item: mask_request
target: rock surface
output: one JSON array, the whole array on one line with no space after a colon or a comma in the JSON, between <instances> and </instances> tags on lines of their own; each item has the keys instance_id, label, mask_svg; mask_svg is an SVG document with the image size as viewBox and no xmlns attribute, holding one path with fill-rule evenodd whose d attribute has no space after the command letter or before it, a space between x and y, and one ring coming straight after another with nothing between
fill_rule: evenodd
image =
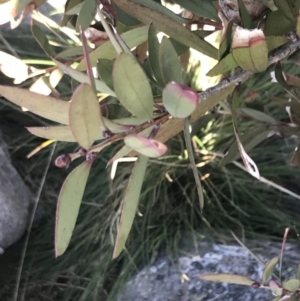
<instances>
[{"instance_id":1,"label":"rock surface","mask_svg":"<svg viewBox=\"0 0 300 301\"><path fill-rule=\"evenodd\" d=\"M222 301L252 301L256 300L263 301L270 301L273 297L271 292L265 289L258 289L245 286L204 281L199 279L199 275L215 273L230 273L244 275L260 283L264 266L251 256L247 250L239 246L213 244L202 242L198 242L197 248L192 248L193 243L190 241L185 241L181 249L183 254L175 265L164 255L159 259L149 268L144 268L132 279L127 284L118 301ZM283 276L289 278L294 277L300 260L300 246L292 245L287 245L285 251L283 270ZM251 242L247 244L264 263L267 263L271 258L280 254L281 247L280 243L265 242L261 244Z\"/></svg>"},{"instance_id":2,"label":"rock surface","mask_svg":"<svg viewBox=\"0 0 300 301\"><path fill-rule=\"evenodd\" d=\"M10 160L5 143L0 135L0 248L3 250L14 243L19 240L26 230L30 208L33 200L31 193L11 163Z\"/></svg>"}]
</instances>

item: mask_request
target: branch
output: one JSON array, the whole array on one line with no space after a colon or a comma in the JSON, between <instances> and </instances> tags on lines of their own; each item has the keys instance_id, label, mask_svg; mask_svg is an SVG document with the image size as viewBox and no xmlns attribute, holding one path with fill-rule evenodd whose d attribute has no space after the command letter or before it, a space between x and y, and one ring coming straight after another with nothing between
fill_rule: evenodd
<instances>
[{"instance_id":1,"label":"branch","mask_svg":"<svg viewBox=\"0 0 300 301\"><path fill-rule=\"evenodd\" d=\"M191 123L194 122L232 93L236 85L243 83L253 75L253 73L248 71L241 71L241 72L227 79L222 80L219 84L202 92L198 92L199 99L199 103L195 111L191 116ZM161 127L156 137L156 139L162 142L165 142L172 138L183 130L184 126L184 119L174 118L170 118L169 113L161 118ZM287 44L277 49L269 56L268 65L269 66L287 57L299 49L300 49L300 38L295 41ZM105 145L124 138L125 133L114 135L100 145ZM147 123L133 129L133 133L138 131L140 127L144 129L153 125L153 123ZM138 154L134 151L129 154L129 156L135 156ZM93 147L98 148L98 145ZM155 123L157 124L158 119Z\"/></svg>"},{"instance_id":2,"label":"branch","mask_svg":"<svg viewBox=\"0 0 300 301\"><path fill-rule=\"evenodd\" d=\"M227 79L224 79L221 83L198 94L200 99L199 105L200 103L201 105L201 101L207 100L208 98L221 91L232 85L237 85L244 82L248 79L249 79L251 75L253 75L254 74L248 71L243 71ZM269 66L285 58L293 53L299 49L300 49L300 39L298 39L294 42L292 42L285 45L281 47L275 51L269 56L268 65Z\"/></svg>"}]
</instances>

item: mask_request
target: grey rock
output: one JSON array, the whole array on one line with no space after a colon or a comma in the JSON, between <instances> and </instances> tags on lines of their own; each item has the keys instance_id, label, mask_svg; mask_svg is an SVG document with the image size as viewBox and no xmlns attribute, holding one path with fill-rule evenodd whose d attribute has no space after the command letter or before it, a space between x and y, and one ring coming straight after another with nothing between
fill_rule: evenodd
<instances>
[{"instance_id":1,"label":"grey rock","mask_svg":"<svg viewBox=\"0 0 300 301\"><path fill-rule=\"evenodd\" d=\"M199 279L200 275L215 273L226 273L244 275L260 283L264 266L251 256L249 252L240 246L230 245L213 244L205 242L198 242L197 248L192 248L193 243L189 240L185 240L181 248L183 254L187 254L179 257L177 264L172 264L170 259L166 256L162 256L150 267L144 268L129 281L120 295L118 301L219 301L252 301L256 300L263 301L269 301L274 297L269 290L238 285L205 281ZM286 245L285 252L283 270L283 277L288 279L294 277L300 260L300 247L295 245ZM266 242L262 243L251 242L247 244L264 263L267 263L271 258L280 254L281 244L279 243Z\"/></svg>"},{"instance_id":2,"label":"grey rock","mask_svg":"<svg viewBox=\"0 0 300 301\"><path fill-rule=\"evenodd\" d=\"M33 200L31 193L11 163L5 143L0 134L0 247L3 251L5 249L20 239L26 230L28 221L29 213L32 206Z\"/></svg>"}]
</instances>

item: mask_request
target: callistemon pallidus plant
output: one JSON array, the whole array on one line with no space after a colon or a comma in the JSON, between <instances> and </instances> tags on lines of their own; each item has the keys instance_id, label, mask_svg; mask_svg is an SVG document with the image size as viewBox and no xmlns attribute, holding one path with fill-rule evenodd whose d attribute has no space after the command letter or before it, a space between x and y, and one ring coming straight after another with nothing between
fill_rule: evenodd
<instances>
[{"instance_id":1,"label":"callistemon pallidus plant","mask_svg":"<svg viewBox=\"0 0 300 301\"><path fill-rule=\"evenodd\" d=\"M228 112L231 116L236 140L230 147L221 164L225 165L241 157L247 172L258 180L261 179L257 166L247 153L248 149L258 144L271 135L284 133L288 135L299 135L299 125L296 118L300 111L295 109L299 98L294 86L300 79L284 76L279 62L300 49L299 31L299 0L248 1L219 1L219 6L213 1L198 1L196 6L192 0L174 0L185 9L184 14L176 14L156 1L128 0L80 0L66 2L62 23L54 25L52 29L60 42L53 42L38 25L38 14L34 14L35 21L31 23L32 34L54 66L40 69L27 65L17 57L4 53L0 57L1 71L17 84L35 76L38 80L27 89L0 85L0 94L10 101L48 120L48 125L41 127L28 125L28 129L32 134L47 140L47 146L54 141L77 143L79 148L72 153L60 153L55 162L58 167L72 169L61 188L57 205L55 233L55 253L58 257L65 252L70 242L91 168L100 152L116 142L124 142L109 161L108 165L127 156L136 158L121 207L115 242L113 258L117 258L124 248L138 207L139 198L149 158L163 158L168 149L165 143L183 130L187 152L195 181L195 193L199 200L200 209L204 211L204 199L191 136L191 125L222 101L228 100ZM278 122L263 112L243 107L243 100L249 101L249 96L242 96L243 83L255 73L264 72L275 63L275 79L291 97L291 123ZM215 60L215 65L207 72L207 76L224 76L224 80L204 91L200 91L187 81L186 69L193 60L187 61L191 48L201 56L203 64L208 57ZM0 22L17 26L14 20L19 16L19 22L27 14L46 1L11 1L0 3ZM237 122L241 115L264 123L264 130L256 135L244 148L243 143L245 137L239 131ZM65 73L71 79L74 90L69 100L61 99L58 85ZM219 48L208 42L210 35L222 29ZM298 165L298 155L296 151L292 165ZM258 285L255 281L238 278L252 285ZM43 87L42 93L36 93L39 84ZM282 286L282 293L291 288ZM202 86L202 77L198 80ZM206 25L213 29L206 30ZM255 91L250 95L257 95Z\"/></svg>"}]
</instances>

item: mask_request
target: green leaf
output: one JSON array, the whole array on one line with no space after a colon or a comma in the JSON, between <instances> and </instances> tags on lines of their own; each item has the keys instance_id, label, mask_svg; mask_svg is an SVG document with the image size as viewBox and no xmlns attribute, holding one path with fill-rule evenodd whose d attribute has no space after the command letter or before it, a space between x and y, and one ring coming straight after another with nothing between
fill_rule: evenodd
<instances>
[{"instance_id":1,"label":"green leaf","mask_svg":"<svg viewBox=\"0 0 300 301\"><path fill-rule=\"evenodd\" d=\"M209 274L205 275L201 275L200 278L202 280L217 282L221 282L225 283L234 284L244 285L251 286L255 284L255 281L254 281L247 277L239 275L233 274Z\"/></svg>"},{"instance_id":2,"label":"green leaf","mask_svg":"<svg viewBox=\"0 0 300 301\"><path fill-rule=\"evenodd\" d=\"M268 115L263 112L254 109L248 108L240 108L237 110L239 114L240 113L241 113L251 117L255 120L258 121L272 125L276 125L278 124L277 120L272 117Z\"/></svg>"},{"instance_id":3,"label":"green leaf","mask_svg":"<svg viewBox=\"0 0 300 301\"><path fill-rule=\"evenodd\" d=\"M278 296L276 297L269 301L281 301L279 300L283 297L280 296ZM287 299L286 301L288 301Z\"/></svg>"},{"instance_id":4,"label":"green leaf","mask_svg":"<svg viewBox=\"0 0 300 301\"><path fill-rule=\"evenodd\" d=\"M251 18L251 17L247 10L245 6L244 1L240 0L238 0L239 11L241 18L243 28L251 29L255 28L255 25Z\"/></svg>"},{"instance_id":5,"label":"green leaf","mask_svg":"<svg viewBox=\"0 0 300 301\"><path fill-rule=\"evenodd\" d=\"M105 84L112 90L113 90L112 70L113 68L114 60L100 59L97 64L97 71L100 77Z\"/></svg>"},{"instance_id":6,"label":"green leaf","mask_svg":"<svg viewBox=\"0 0 300 301\"><path fill-rule=\"evenodd\" d=\"M299 6L297 10L296 8L297 7L292 4L295 4L295 0L273 0L274 2L274 3L280 12L288 19L292 21L294 21L296 16L297 16L299 11Z\"/></svg>"},{"instance_id":7,"label":"green leaf","mask_svg":"<svg viewBox=\"0 0 300 301\"><path fill-rule=\"evenodd\" d=\"M197 93L188 87L186 87L175 82L169 82L163 90L163 103L168 112L174 117L181 118L185 118L191 115L196 108L198 101L198 97Z\"/></svg>"},{"instance_id":8,"label":"green leaf","mask_svg":"<svg viewBox=\"0 0 300 301\"><path fill-rule=\"evenodd\" d=\"M268 51L271 51L281 46L287 42L288 42L288 38L287 40L286 36L268 36L267 35L266 40Z\"/></svg>"},{"instance_id":9,"label":"green leaf","mask_svg":"<svg viewBox=\"0 0 300 301\"><path fill-rule=\"evenodd\" d=\"M146 41L147 41L148 33L148 26L142 26L129 31L122 34L121 36L124 41L130 49L139 45ZM117 55L117 53L114 47L110 41L108 41L97 48L90 53L90 58L91 66L94 67L96 66L99 59L107 59L111 60L115 58ZM86 66L85 59L83 59L77 67L77 70L82 71L86 70Z\"/></svg>"},{"instance_id":10,"label":"green leaf","mask_svg":"<svg viewBox=\"0 0 300 301\"><path fill-rule=\"evenodd\" d=\"M68 22L72 19L73 16L68 14L67 12L81 4L84 1L82 0L67 0L65 6L64 15L62 20L60 24L61 28L62 27L66 26ZM79 13L79 10L78 11ZM77 15L77 12L76 13Z\"/></svg>"},{"instance_id":11,"label":"green leaf","mask_svg":"<svg viewBox=\"0 0 300 301\"><path fill-rule=\"evenodd\" d=\"M91 164L87 162L83 162L78 166L69 174L64 183L61 189L58 199L56 214L55 237L55 256L57 257L62 255L66 250L70 242L76 222L80 207L81 201L89 174L91 166Z\"/></svg>"},{"instance_id":12,"label":"green leaf","mask_svg":"<svg viewBox=\"0 0 300 301\"><path fill-rule=\"evenodd\" d=\"M230 53L225 57L212 68L206 75L211 77L226 73L226 72L230 71L235 68L239 66L238 65L235 60L232 54L233 53Z\"/></svg>"},{"instance_id":13,"label":"green leaf","mask_svg":"<svg viewBox=\"0 0 300 301\"><path fill-rule=\"evenodd\" d=\"M197 15L208 19L219 20L218 16L217 11L212 2L207 0L199 0L201 1L195 0L175 0L174 2L180 5L180 6Z\"/></svg>"},{"instance_id":14,"label":"green leaf","mask_svg":"<svg viewBox=\"0 0 300 301\"><path fill-rule=\"evenodd\" d=\"M230 20L227 26L224 38L223 39L220 44L219 51L219 60L220 60L224 58L228 55L230 51L230 47L232 39L232 32L233 20Z\"/></svg>"},{"instance_id":15,"label":"green leaf","mask_svg":"<svg viewBox=\"0 0 300 301\"><path fill-rule=\"evenodd\" d=\"M175 50L171 42L167 37L163 37L162 41L159 48L159 61L160 67L164 81L165 85L172 81L174 81L183 84L184 82L182 74L182 70L180 64L179 59Z\"/></svg>"},{"instance_id":16,"label":"green leaf","mask_svg":"<svg viewBox=\"0 0 300 301\"><path fill-rule=\"evenodd\" d=\"M89 84L90 81L88 75L77 70L58 61L54 59L53 60L58 67L67 74L71 77L77 81L81 83L85 83ZM97 91L102 92L108 94L112 96L116 96L115 92L114 92L102 81L98 79L94 79Z\"/></svg>"},{"instance_id":17,"label":"green leaf","mask_svg":"<svg viewBox=\"0 0 300 301\"><path fill-rule=\"evenodd\" d=\"M134 18L133 18L128 14L122 10L116 5L113 3L112 2L116 15L116 17L117 21L126 26L135 26L139 24L140 24L140 22Z\"/></svg>"},{"instance_id":18,"label":"green leaf","mask_svg":"<svg viewBox=\"0 0 300 301\"><path fill-rule=\"evenodd\" d=\"M236 114L237 108L239 101L239 94L238 87L234 90L230 103L231 111L232 115L232 119L233 127L235 135L238 148L245 167L248 172L254 177L258 179L260 178L259 170L258 169L255 163L249 156L245 150L240 140L237 128L237 118Z\"/></svg>"},{"instance_id":19,"label":"green leaf","mask_svg":"<svg viewBox=\"0 0 300 301\"><path fill-rule=\"evenodd\" d=\"M265 283L266 283L273 273L276 266L278 262L278 256L272 258L266 265L263 272L262 278L262 282Z\"/></svg>"},{"instance_id":20,"label":"green leaf","mask_svg":"<svg viewBox=\"0 0 300 301\"><path fill-rule=\"evenodd\" d=\"M294 30L296 26L296 20L294 21L287 18L281 11L280 12L279 10L268 13L266 17L266 21L265 25L264 32L266 36L279 36L287 34L290 31ZM280 0L278 1L285 2L281 0ZM277 21L280 20L280 22Z\"/></svg>"},{"instance_id":21,"label":"green leaf","mask_svg":"<svg viewBox=\"0 0 300 301\"><path fill-rule=\"evenodd\" d=\"M300 102L300 100L296 93L294 92L293 88L288 85L283 75L283 74L280 61L276 64L275 69L275 77L277 81L293 98L299 102Z\"/></svg>"},{"instance_id":22,"label":"green leaf","mask_svg":"<svg viewBox=\"0 0 300 301\"><path fill-rule=\"evenodd\" d=\"M80 25L81 26L83 31L87 29L90 25L93 20L94 20L97 9L97 0L85 0L82 6L78 16L76 25L76 29L79 30Z\"/></svg>"},{"instance_id":23,"label":"green leaf","mask_svg":"<svg viewBox=\"0 0 300 301\"><path fill-rule=\"evenodd\" d=\"M40 46L49 57L52 57L56 55L54 48L49 44L47 36L45 34L40 27L34 24L31 26L31 30L33 35Z\"/></svg>"},{"instance_id":24,"label":"green leaf","mask_svg":"<svg viewBox=\"0 0 300 301\"><path fill-rule=\"evenodd\" d=\"M81 46L72 46L74 47L67 48L56 55L55 56L56 59L64 59L64 60L79 56L83 55L83 47Z\"/></svg>"},{"instance_id":25,"label":"green leaf","mask_svg":"<svg viewBox=\"0 0 300 301\"><path fill-rule=\"evenodd\" d=\"M64 126L58 126L38 127L27 127L27 130L34 135L41 138L53 140L71 142L76 142L76 140L71 130L70 126L66 125L62 125Z\"/></svg>"},{"instance_id":26,"label":"green leaf","mask_svg":"<svg viewBox=\"0 0 300 301\"><path fill-rule=\"evenodd\" d=\"M123 125L119 124L112 120L110 120L104 117L102 117L104 123L107 129L109 130L113 133L122 133L130 130L133 127L130 125ZM101 127L103 132L106 129L102 127Z\"/></svg>"},{"instance_id":27,"label":"green leaf","mask_svg":"<svg viewBox=\"0 0 300 301\"><path fill-rule=\"evenodd\" d=\"M148 36L148 42L149 60L152 72L155 78L160 85L164 85L164 80L162 74L160 65L159 60L159 49L160 45L157 36L157 32L154 27L152 23L151 23L149 27Z\"/></svg>"},{"instance_id":28,"label":"green leaf","mask_svg":"<svg viewBox=\"0 0 300 301\"><path fill-rule=\"evenodd\" d=\"M165 33L183 44L193 48L204 54L208 56L216 59L218 57L218 53L217 49L203 39L198 36L178 22L165 15L160 12L139 4L129 1L124 2L123 0L114 0L115 3L123 10L129 14L133 17L139 20L143 23L148 25L152 22L156 29Z\"/></svg>"},{"instance_id":29,"label":"green leaf","mask_svg":"<svg viewBox=\"0 0 300 301\"><path fill-rule=\"evenodd\" d=\"M90 147L99 136L99 130L101 123L100 109L97 97L93 91L92 87L87 84L82 84L73 93L71 102L70 107L70 113L69 117L70 121L70 126L75 137L79 145L85 149L89 149Z\"/></svg>"},{"instance_id":30,"label":"green leaf","mask_svg":"<svg viewBox=\"0 0 300 301\"><path fill-rule=\"evenodd\" d=\"M48 96L46 96L30 91L26 89L22 89L15 87L4 86L0 86L0 94L4 97L18 106L27 108L31 112L47 119L60 123L65 124L69 124L69 118L68 120L69 112L69 102L65 101Z\"/></svg>"},{"instance_id":31,"label":"green leaf","mask_svg":"<svg viewBox=\"0 0 300 301\"><path fill-rule=\"evenodd\" d=\"M185 118L184 125L184 133L185 143L190 163L193 172L199 203L201 212L202 212L204 205L204 201L201 183L198 171L198 169L195 162L194 152L192 144L192 140L190 132L190 126L191 126L189 118Z\"/></svg>"},{"instance_id":32,"label":"green leaf","mask_svg":"<svg viewBox=\"0 0 300 301\"><path fill-rule=\"evenodd\" d=\"M297 147L292 157L292 158L289 163L290 166L296 167L300 166L300 143L298 143ZM300 280L298 277L299 276L299 278L300 277L300 271L299 270L299 275L298 276L298 273L299 268L298 267L297 274L296 278L298 279Z\"/></svg>"},{"instance_id":33,"label":"green leaf","mask_svg":"<svg viewBox=\"0 0 300 301\"><path fill-rule=\"evenodd\" d=\"M138 206L139 199L144 177L148 161L148 157L141 155L140 154L136 162L132 171L122 204L122 210L121 217L118 229L118 232L115 244L113 255L113 259L117 258L120 254L124 248L134 220Z\"/></svg>"},{"instance_id":34,"label":"green leaf","mask_svg":"<svg viewBox=\"0 0 300 301\"><path fill-rule=\"evenodd\" d=\"M84 0L74 0L76 1L72 1L75 3L70 3L70 6L69 4L67 9L66 7L65 14L66 15L78 15L80 12L82 8L82 7L84 4L85 3ZM81 3L78 3L79 2ZM79 4L76 4L77 3Z\"/></svg>"},{"instance_id":35,"label":"green leaf","mask_svg":"<svg viewBox=\"0 0 300 301\"><path fill-rule=\"evenodd\" d=\"M270 280L269 285L270 288L273 294L273 295L277 296L281 296L283 291L283 290L274 280Z\"/></svg>"},{"instance_id":36,"label":"green leaf","mask_svg":"<svg viewBox=\"0 0 300 301\"><path fill-rule=\"evenodd\" d=\"M124 140L125 144L134 150L143 155L148 157L155 158L159 157L163 155L167 152L168 148L164 144L157 140L151 139L148 138L140 134L133 134L131 135L127 135Z\"/></svg>"},{"instance_id":37,"label":"green leaf","mask_svg":"<svg viewBox=\"0 0 300 301\"><path fill-rule=\"evenodd\" d=\"M296 279L300 280L300 265L299 263L298 268L296 274Z\"/></svg>"},{"instance_id":38,"label":"green leaf","mask_svg":"<svg viewBox=\"0 0 300 301\"><path fill-rule=\"evenodd\" d=\"M171 10L167 8L159 2L162 2L160 1L154 0L156 1L150 0L130 0L130 2L134 2L136 4L146 7L150 9L158 12L178 22L183 23L187 23L187 20L181 16L177 14L176 14ZM114 0L114 2L118 2L116 1ZM128 14L131 15L131 13Z\"/></svg>"},{"instance_id":39,"label":"green leaf","mask_svg":"<svg viewBox=\"0 0 300 301\"><path fill-rule=\"evenodd\" d=\"M291 292L294 292L298 290L300 286L300 280L298 279L290 279L288 280L283 282L282 285L283 288Z\"/></svg>"},{"instance_id":40,"label":"green leaf","mask_svg":"<svg viewBox=\"0 0 300 301\"><path fill-rule=\"evenodd\" d=\"M240 137L240 140L243 146L245 151L248 152L250 151L262 142L268 138L270 134L270 130L266 130L265 127L263 128L259 128L255 131L249 131L244 135ZM240 157L240 154L238 146L237 141L234 141L228 150L227 154L222 160L220 164L221 168L222 167L236 160Z\"/></svg>"},{"instance_id":41,"label":"green leaf","mask_svg":"<svg viewBox=\"0 0 300 301\"><path fill-rule=\"evenodd\" d=\"M148 79L143 70L136 60L130 55L124 52L119 55L115 61L113 69L113 79L114 89L117 96L120 101L125 108L134 115L140 118L147 120L151 120L153 115L153 97L151 87L148 81Z\"/></svg>"}]
</instances>

